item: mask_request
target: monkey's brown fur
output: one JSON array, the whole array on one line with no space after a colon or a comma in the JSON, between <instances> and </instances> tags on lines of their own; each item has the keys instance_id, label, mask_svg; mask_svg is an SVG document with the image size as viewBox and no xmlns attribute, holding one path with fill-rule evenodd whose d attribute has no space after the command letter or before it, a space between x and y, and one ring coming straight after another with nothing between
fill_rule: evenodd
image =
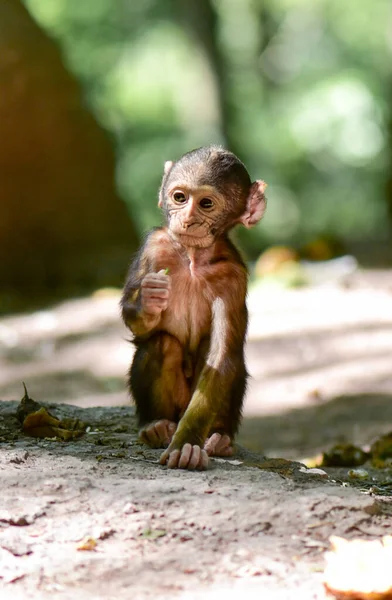
<instances>
[{"instance_id":1,"label":"monkey's brown fur","mask_svg":"<svg viewBox=\"0 0 392 600\"><path fill-rule=\"evenodd\" d=\"M155 229L149 233L131 266L125 286L122 301L122 312L125 323L133 331L136 350L130 372L129 385L136 405L143 441L154 447L167 447L161 458L161 464L190 469L207 467L209 454L228 456L232 453L231 441L239 426L247 375L244 360L244 344L247 326L246 292L247 288L247 270L237 250L228 237L228 231L239 222L249 227L257 223L265 210L264 181L252 182L244 166L235 155L219 147L212 146L198 149L188 153L175 163L167 162L159 195L159 204L165 216L166 226Z\"/></svg>"}]
</instances>

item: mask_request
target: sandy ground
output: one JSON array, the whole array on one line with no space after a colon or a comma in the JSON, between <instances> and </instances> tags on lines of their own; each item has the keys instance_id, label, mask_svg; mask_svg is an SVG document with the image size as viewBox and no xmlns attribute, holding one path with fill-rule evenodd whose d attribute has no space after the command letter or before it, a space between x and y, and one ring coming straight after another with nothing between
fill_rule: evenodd
<instances>
[{"instance_id":1,"label":"sandy ground","mask_svg":"<svg viewBox=\"0 0 392 600\"><path fill-rule=\"evenodd\" d=\"M300 465L282 461L267 463L262 455L302 461L344 440L364 445L392 429L392 273L387 271L356 274L343 284L330 281L316 287L299 290L258 289L248 297L251 316L247 357L251 379L239 443L253 452L239 450L236 463L212 460L210 469L203 473L169 471L156 463L159 454L138 444L134 416L124 388L124 376L133 352L118 315L118 293L100 293L91 298L69 301L53 309L0 319L0 472L0 598L130 598L234 598L243 593L253 597L314 599L325 597L322 584L325 551L331 534L372 539L391 531L391 471L369 471L368 479L360 483L350 480L347 469L328 469L328 478L301 471ZM25 380L32 398L49 405L56 416L76 415L90 425L90 432L78 441L68 443L22 437L15 416L17 401L23 395L21 382ZM77 550L85 536L96 539L95 550Z\"/></svg>"}]
</instances>

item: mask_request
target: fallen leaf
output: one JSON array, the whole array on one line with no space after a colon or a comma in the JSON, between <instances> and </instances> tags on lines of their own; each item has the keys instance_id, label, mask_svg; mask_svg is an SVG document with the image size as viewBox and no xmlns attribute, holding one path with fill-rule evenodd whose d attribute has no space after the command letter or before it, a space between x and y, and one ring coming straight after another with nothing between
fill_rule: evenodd
<instances>
[{"instance_id":1,"label":"fallen leaf","mask_svg":"<svg viewBox=\"0 0 392 600\"><path fill-rule=\"evenodd\" d=\"M95 551L95 550L97 546L97 542L94 538L90 537L86 537L78 544L77 549L79 551Z\"/></svg>"},{"instance_id":2,"label":"fallen leaf","mask_svg":"<svg viewBox=\"0 0 392 600\"><path fill-rule=\"evenodd\" d=\"M369 478L369 472L366 470L362 468L357 468L359 469L353 469L348 471L348 476L353 479L360 479L360 480Z\"/></svg>"},{"instance_id":3,"label":"fallen leaf","mask_svg":"<svg viewBox=\"0 0 392 600\"><path fill-rule=\"evenodd\" d=\"M298 470L302 473L304 473L310 475L317 475L323 477L328 477L328 475L324 470L317 468L310 468L302 467Z\"/></svg>"},{"instance_id":4,"label":"fallen leaf","mask_svg":"<svg viewBox=\"0 0 392 600\"><path fill-rule=\"evenodd\" d=\"M21 424L27 415L38 410L39 410L40 406L38 402L29 397L27 389L25 384L23 381L23 385L25 393L20 402L17 408L16 414L18 419Z\"/></svg>"},{"instance_id":5,"label":"fallen leaf","mask_svg":"<svg viewBox=\"0 0 392 600\"><path fill-rule=\"evenodd\" d=\"M109 538L115 534L117 530L113 529L104 529L106 530L102 530L99 534L98 539L103 540L105 540Z\"/></svg>"},{"instance_id":6,"label":"fallen leaf","mask_svg":"<svg viewBox=\"0 0 392 600\"><path fill-rule=\"evenodd\" d=\"M141 537L145 539L154 540L164 536L167 534L166 530L160 529L153 529L147 528L141 533Z\"/></svg>"},{"instance_id":7,"label":"fallen leaf","mask_svg":"<svg viewBox=\"0 0 392 600\"><path fill-rule=\"evenodd\" d=\"M17 418L22 424L22 428L23 432L30 436L39 438L60 439L64 441L68 441L79 437L85 433L86 425L78 419L71 418L67 418L60 420L49 413L47 409L29 397L25 384L24 385L25 393L17 409Z\"/></svg>"}]
</instances>

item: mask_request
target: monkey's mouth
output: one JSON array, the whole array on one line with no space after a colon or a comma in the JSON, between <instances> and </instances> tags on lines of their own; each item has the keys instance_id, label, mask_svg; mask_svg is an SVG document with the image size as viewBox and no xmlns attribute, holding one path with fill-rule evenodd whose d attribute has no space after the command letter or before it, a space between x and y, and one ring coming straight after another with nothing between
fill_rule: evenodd
<instances>
[{"instance_id":1,"label":"monkey's mouth","mask_svg":"<svg viewBox=\"0 0 392 600\"><path fill-rule=\"evenodd\" d=\"M169 228L173 235L182 243L187 246L198 247L206 247L212 244L213 242L214 235L211 230L211 224L204 220L200 220L196 218L191 220L190 222L184 222L177 213L172 213L170 216Z\"/></svg>"},{"instance_id":2,"label":"monkey's mouth","mask_svg":"<svg viewBox=\"0 0 392 600\"><path fill-rule=\"evenodd\" d=\"M195 223L191 226L185 227L172 227L171 230L174 235L177 239L179 241L186 246L202 248L210 246L214 242L214 237L211 233L209 228L207 228L202 224Z\"/></svg>"},{"instance_id":3,"label":"monkey's mouth","mask_svg":"<svg viewBox=\"0 0 392 600\"><path fill-rule=\"evenodd\" d=\"M173 232L178 235L199 238L203 238L209 235L209 229L205 223L194 222L190 224L185 224L179 223L172 227Z\"/></svg>"}]
</instances>

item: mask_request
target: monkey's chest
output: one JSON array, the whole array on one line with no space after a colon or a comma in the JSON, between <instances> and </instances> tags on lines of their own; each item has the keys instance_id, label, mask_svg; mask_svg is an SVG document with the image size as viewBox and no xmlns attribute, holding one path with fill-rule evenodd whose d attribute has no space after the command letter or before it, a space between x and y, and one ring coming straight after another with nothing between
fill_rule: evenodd
<instances>
[{"instance_id":1,"label":"monkey's chest","mask_svg":"<svg viewBox=\"0 0 392 600\"><path fill-rule=\"evenodd\" d=\"M213 298L213 292L209 285L205 281L194 276L183 276L181 277L172 277L172 284L171 295L168 308L165 312L162 324L163 329L176 337L185 346L191 351L196 350L202 338L209 336L211 327L211 310Z\"/></svg>"}]
</instances>

